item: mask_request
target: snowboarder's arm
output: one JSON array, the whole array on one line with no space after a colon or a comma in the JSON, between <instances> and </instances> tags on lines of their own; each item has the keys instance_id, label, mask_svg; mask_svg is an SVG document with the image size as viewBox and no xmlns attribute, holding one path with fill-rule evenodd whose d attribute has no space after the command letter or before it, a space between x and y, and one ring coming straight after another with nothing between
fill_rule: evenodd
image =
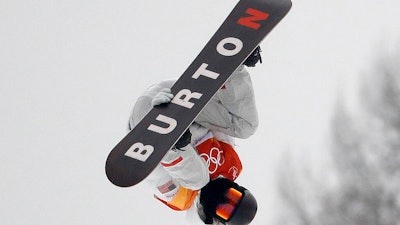
<instances>
[{"instance_id":1,"label":"snowboarder's arm","mask_svg":"<svg viewBox=\"0 0 400 225\"><path fill-rule=\"evenodd\" d=\"M211 101L206 106L196 119L197 120L194 121L211 130L216 130L231 136L241 138L246 138L252 135L256 130L258 126L258 114L256 106L253 88L249 73L247 71L243 66L240 66L217 93Z\"/></svg>"},{"instance_id":2,"label":"snowboarder's arm","mask_svg":"<svg viewBox=\"0 0 400 225\"><path fill-rule=\"evenodd\" d=\"M203 159L199 156L197 152L191 144L190 144L178 150L170 150L165 156L161 162L164 168L170 176L176 180L180 185L186 188L194 190L198 190L208 183L209 179L209 174L207 166Z\"/></svg>"}]
</instances>

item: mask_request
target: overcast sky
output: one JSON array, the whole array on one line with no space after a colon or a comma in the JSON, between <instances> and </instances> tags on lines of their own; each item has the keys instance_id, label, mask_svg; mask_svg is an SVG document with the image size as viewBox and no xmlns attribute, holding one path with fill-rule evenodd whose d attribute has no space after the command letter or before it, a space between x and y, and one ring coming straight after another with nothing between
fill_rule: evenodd
<instances>
[{"instance_id":1,"label":"overcast sky","mask_svg":"<svg viewBox=\"0 0 400 225\"><path fill-rule=\"evenodd\" d=\"M0 0L0 224L11 225L30 224L34 225L111 224L184 224L185 213L174 213L152 198L152 192L143 184L128 188L119 188L111 184L105 176L104 165L108 153L126 133L127 120L135 99L150 85L159 80L181 75L236 4L234 0L208 0L194 1L172 0L163 1L93 0L84 1L68 0ZM272 224L279 207L275 185L275 167L282 153L288 149L310 157L316 164L324 151L324 144L331 108L338 93L345 93L356 86L356 78L373 57L373 51L400 37L400 2L393 0L336 0L326 1L294 0L292 10L261 44L263 64L251 69L260 116L260 126L258 132L248 140L238 140L238 151L243 160L244 171L238 181L253 192L259 201L259 212L254 225Z\"/></svg>"}]
</instances>

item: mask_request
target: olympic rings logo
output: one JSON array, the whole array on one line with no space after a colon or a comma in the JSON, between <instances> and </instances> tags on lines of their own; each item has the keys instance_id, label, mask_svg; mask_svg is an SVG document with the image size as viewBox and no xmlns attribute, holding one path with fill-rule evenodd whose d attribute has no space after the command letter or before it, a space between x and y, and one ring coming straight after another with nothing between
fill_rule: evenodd
<instances>
[{"instance_id":1,"label":"olympic rings logo","mask_svg":"<svg viewBox=\"0 0 400 225\"><path fill-rule=\"evenodd\" d=\"M217 171L219 167L223 165L224 161L224 160L222 153L224 152L214 146L210 151L209 155L208 155L205 153L200 154L200 156L204 158L209 169L209 173L212 174L213 174ZM213 168L210 167L215 167Z\"/></svg>"}]
</instances>

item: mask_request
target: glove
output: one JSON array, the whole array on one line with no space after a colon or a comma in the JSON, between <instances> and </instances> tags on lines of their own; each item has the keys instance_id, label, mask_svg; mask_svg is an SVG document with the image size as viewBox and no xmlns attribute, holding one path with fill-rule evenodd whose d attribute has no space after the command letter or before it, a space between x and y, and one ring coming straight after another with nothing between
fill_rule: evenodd
<instances>
[{"instance_id":1,"label":"glove","mask_svg":"<svg viewBox=\"0 0 400 225\"><path fill-rule=\"evenodd\" d=\"M175 146L176 149L180 149L186 146L191 143L191 137L192 135L188 128L178 141Z\"/></svg>"},{"instance_id":2,"label":"glove","mask_svg":"<svg viewBox=\"0 0 400 225\"><path fill-rule=\"evenodd\" d=\"M171 101L174 96L171 92L171 89L167 88L163 88L154 96L151 102L151 103L153 107L161 104L168 103Z\"/></svg>"}]
</instances>

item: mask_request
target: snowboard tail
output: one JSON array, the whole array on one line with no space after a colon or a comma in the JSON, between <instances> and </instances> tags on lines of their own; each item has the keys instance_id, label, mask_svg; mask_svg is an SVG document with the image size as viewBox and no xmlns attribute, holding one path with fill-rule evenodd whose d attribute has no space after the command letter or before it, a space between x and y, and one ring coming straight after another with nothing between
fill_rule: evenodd
<instances>
[{"instance_id":1,"label":"snowboard tail","mask_svg":"<svg viewBox=\"0 0 400 225\"><path fill-rule=\"evenodd\" d=\"M273 28L281 21L291 8L291 0L240 0L216 32L187 69L171 88L174 97L170 103L154 107L111 151L106 162L106 174L109 180L114 184L121 187L127 187L135 185L147 177L160 162L169 149L171 149L205 106L231 75L245 60Z\"/></svg>"}]
</instances>

